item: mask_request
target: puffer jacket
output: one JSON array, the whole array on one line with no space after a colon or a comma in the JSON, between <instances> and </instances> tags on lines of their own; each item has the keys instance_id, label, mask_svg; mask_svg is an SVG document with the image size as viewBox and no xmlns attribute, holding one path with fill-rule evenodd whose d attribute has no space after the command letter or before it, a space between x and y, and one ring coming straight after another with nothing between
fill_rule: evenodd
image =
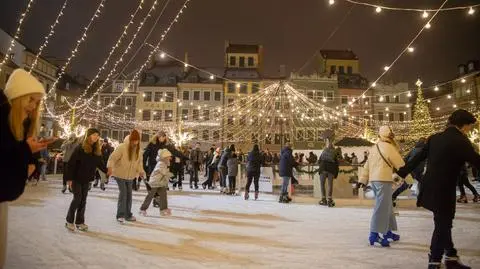
<instances>
[{"instance_id":1,"label":"puffer jacket","mask_svg":"<svg viewBox=\"0 0 480 269\"><path fill-rule=\"evenodd\" d=\"M149 184L152 188L167 187L170 178L173 177L173 173L170 172L169 168L167 163L160 161L160 158L157 157L156 161L157 161L156 165L151 175L150 176Z\"/></svg>"},{"instance_id":2,"label":"puffer jacket","mask_svg":"<svg viewBox=\"0 0 480 269\"><path fill-rule=\"evenodd\" d=\"M339 163L337 158L337 154L336 150L332 147L326 147L322 152L318 160L319 166L319 173L322 174L323 172L327 172L333 174L334 178L338 178L339 167Z\"/></svg>"},{"instance_id":3,"label":"puffer jacket","mask_svg":"<svg viewBox=\"0 0 480 269\"><path fill-rule=\"evenodd\" d=\"M230 157L232 158L228 159L227 164L228 172L228 176L234 176L236 177L238 173L238 159L236 158Z\"/></svg>"},{"instance_id":4,"label":"puffer jacket","mask_svg":"<svg viewBox=\"0 0 480 269\"><path fill-rule=\"evenodd\" d=\"M135 161L135 159L130 161L128 157L129 139L130 136L128 136L124 139L124 143L120 144L113 152L110 156L107 163L107 168L112 168L112 176L123 179L128 180L132 180L138 177L140 173L145 173L143 169L143 161L142 154L139 153L139 155Z\"/></svg>"},{"instance_id":5,"label":"puffer jacket","mask_svg":"<svg viewBox=\"0 0 480 269\"><path fill-rule=\"evenodd\" d=\"M283 148L281 151L279 166L279 176L282 177L292 177L293 175L293 168L295 165L295 161L292 154L292 149L288 147Z\"/></svg>"},{"instance_id":6,"label":"puffer jacket","mask_svg":"<svg viewBox=\"0 0 480 269\"><path fill-rule=\"evenodd\" d=\"M392 144L388 142L384 141L380 141L369 150L370 154L369 157L362 170L359 180L360 183L367 184L369 181L374 182L393 182L393 178L392 176L394 172L393 167L397 170L404 166L405 163L400 154L397 148ZM389 162L390 166L386 163L380 154L377 148L377 144L384 158Z\"/></svg>"},{"instance_id":7,"label":"puffer jacket","mask_svg":"<svg viewBox=\"0 0 480 269\"><path fill-rule=\"evenodd\" d=\"M232 152L229 147L225 148L220 158L220 160L217 167L219 170L225 168L227 164L228 159L231 157L232 153Z\"/></svg>"}]
</instances>

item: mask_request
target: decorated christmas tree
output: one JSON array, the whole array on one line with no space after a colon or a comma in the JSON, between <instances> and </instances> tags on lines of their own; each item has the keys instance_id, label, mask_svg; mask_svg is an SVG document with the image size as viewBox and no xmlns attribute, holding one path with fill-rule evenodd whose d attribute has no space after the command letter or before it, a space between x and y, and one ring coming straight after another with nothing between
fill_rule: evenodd
<instances>
[{"instance_id":1,"label":"decorated christmas tree","mask_svg":"<svg viewBox=\"0 0 480 269\"><path fill-rule=\"evenodd\" d=\"M363 138L367 140L372 142L376 139L376 135L374 131L372 130L368 124L368 121L365 121L364 126L364 131Z\"/></svg>"},{"instance_id":2,"label":"decorated christmas tree","mask_svg":"<svg viewBox=\"0 0 480 269\"><path fill-rule=\"evenodd\" d=\"M430 114L429 109L427 102L423 97L423 92L421 87L422 83L419 79L416 83L418 88L417 93L417 98L416 103L414 107L413 120L412 125L410 131L410 139L417 140L422 137L426 138L434 133L434 128Z\"/></svg>"}]
</instances>

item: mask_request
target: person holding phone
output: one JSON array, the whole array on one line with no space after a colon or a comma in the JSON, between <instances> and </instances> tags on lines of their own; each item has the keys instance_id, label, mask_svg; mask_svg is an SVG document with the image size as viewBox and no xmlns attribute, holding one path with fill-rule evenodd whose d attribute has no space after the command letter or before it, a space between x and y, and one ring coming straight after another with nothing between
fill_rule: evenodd
<instances>
[{"instance_id":1,"label":"person holding phone","mask_svg":"<svg viewBox=\"0 0 480 269\"><path fill-rule=\"evenodd\" d=\"M46 148L51 141L37 141L37 136L40 113L41 102L45 92L43 85L32 75L22 69L17 69L10 76L6 84L5 90L0 92L0 153L9 158L4 158L0 164L0 171L2 171L2 186L0 189L0 269L4 266L6 255L8 212L7 202L16 200L23 194L25 186L25 181L33 171L32 167L28 165L32 162L32 154Z\"/></svg>"}]
</instances>

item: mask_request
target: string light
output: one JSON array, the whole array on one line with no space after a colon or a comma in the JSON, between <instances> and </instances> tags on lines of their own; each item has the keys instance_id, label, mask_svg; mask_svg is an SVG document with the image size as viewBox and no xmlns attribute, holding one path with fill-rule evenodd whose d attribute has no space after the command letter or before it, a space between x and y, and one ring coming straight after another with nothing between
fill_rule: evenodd
<instances>
[{"instance_id":1,"label":"string light","mask_svg":"<svg viewBox=\"0 0 480 269\"><path fill-rule=\"evenodd\" d=\"M384 69L386 71L387 71L391 68L389 66L385 66Z\"/></svg>"},{"instance_id":2,"label":"string light","mask_svg":"<svg viewBox=\"0 0 480 269\"><path fill-rule=\"evenodd\" d=\"M431 27L431 26L430 22L427 22L427 24L425 26L426 29L430 29Z\"/></svg>"},{"instance_id":3,"label":"string light","mask_svg":"<svg viewBox=\"0 0 480 269\"><path fill-rule=\"evenodd\" d=\"M470 15L473 15L475 13L475 9L472 8L474 7L470 7L468 11L469 16Z\"/></svg>"},{"instance_id":4,"label":"string light","mask_svg":"<svg viewBox=\"0 0 480 269\"><path fill-rule=\"evenodd\" d=\"M371 85L371 87L376 87L376 82L373 82Z\"/></svg>"},{"instance_id":5,"label":"string light","mask_svg":"<svg viewBox=\"0 0 480 269\"><path fill-rule=\"evenodd\" d=\"M381 5L371 4L367 2L362 2L354 0L344 0L352 4L376 8L376 9L379 8L387 10L397 11L416 12L432 12L445 11L464 10L468 10L469 11L475 7L480 6L480 4L463 6L457 6L445 8L441 7L437 9L412 8L402 8L389 6ZM422 16L424 16L423 13Z\"/></svg>"},{"instance_id":6,"label":"string light","mask_svg":"<svg viewBox=\"0 0 480 269\"><path fill-rule=\"evenodd\" d=\"M329 5L331 5L335 4L335 0L329 0Z\"/></svg>"},{"instance_id":7,"label":"string light","mask_svg":"<svg viewBox=\"0 0 480 269\"><path fill-rule=\"evenodd\" d=\"M55 28L59 22L61 17L65 14L63 12L67 6L68 0L65 0L54 22L50 27L50 31L49 31L48 35L45 36L43 44L40 47L38 53L37 53L33 62L30 68L29 73L31 73L35 68L38 62L38 60L43 51L48 44L48 42L51 36L53 36Z\"/></svg>"},{"instance_id":8,"label":"string light","mask_svg":"<svg viewBox=\"0 0 480 269\"><path fill-rule=\"evenodd\" d=\"M407 93L408 98L409 97L413 96L412 95L410 91Z\"/></svg>"},{"instance_id":9,"label":"string light","mask_svg":"<svg viewBox=\"0 0 480 269\"><path fill-rule=\"evenodd\" d=\"M407 49L409 50L407 51L411 53L414 52L414 47L408 47Z\"/></svg>"},{"instance_id":10,"label":"string light","mask_svg":"<svg viewBox=\"0 0 480 269\"><path fill-rule=\"evenodd\" d=\"M20 36L21 32L21 29L26 16L29 12L34 2L34 0L29 0L29 1L25 10L21 15L19 21L18 26L12 39L10 42L9 46L6 51L4 59L0 63L0 73L2 70L2 66L6 63L10 56L10 53L13 49L15 45L16 40L18 40Z\"/></svg>"},{"instance_id":11,"label":"string light","mask_svg":"<svg viewBox=\"0 0 480 269\"><path fill-rule=\"evenodd\" d=\"M428 18L429 14L427 11L425 11L422 13L422 17L424 18Z\"/></svg>"},{"instance_id":12,"label":"string light","mask_svg":"<svg viewBox=\"0 0 480 269\"><path fill-rule=\"evenodd\" d=\"M434 91L439 91L439 87L437 86L435 86L434 89Z\"/></svg>"},{"instance_id":13,"label":"string light","mask_svg":"<svg viewBox=\"0 0 480 269\"><path fill-rule=\"evenodd\" d=\"M377 12L375 13L380 13L382 10L382 8L377 6L375 10Z\"/></svg>"},{"instance_id":14,"label":"string light","mask_svg":"<svg viewBox=\"0 0 480 269\"><path fill-rule=\"evenodd\" d=\"M464 78L462 78L461 81L461 83L466 83L466 79Z\"/></svg>"}]
</instances>

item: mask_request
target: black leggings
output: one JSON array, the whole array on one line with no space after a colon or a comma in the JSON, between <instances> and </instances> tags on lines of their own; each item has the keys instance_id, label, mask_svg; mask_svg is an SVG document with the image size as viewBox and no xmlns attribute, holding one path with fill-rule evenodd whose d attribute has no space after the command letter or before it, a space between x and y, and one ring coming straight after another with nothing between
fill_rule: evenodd
<instances>
[{"instance_id":1,"label":"black leggings","mask_svg":"<svg viewBox=\"0 0 480 269\"><path fill-rule=\"evenodd\" d=\"M463 175L459 177L458 185L460 192L461 195L464 196L466 195L464 186L467 186L465 187L469 188L473 195L478 196L478 193L474 187L475 186L472 186L467 176L468 175Z\"/></svg>"},{"instance_id":2,"label":"black leggings","mask_svg":"<svg viewBox=\"0 0 480 269\"><path fill-rule=\"evenodd\" d=\"M255 192L258 192L259 190L259 180L260 174L248 174L247 177L247 182L245 192L249 192L249 190L253 179L254 184Z\"/></svg>"}]
</instances>

